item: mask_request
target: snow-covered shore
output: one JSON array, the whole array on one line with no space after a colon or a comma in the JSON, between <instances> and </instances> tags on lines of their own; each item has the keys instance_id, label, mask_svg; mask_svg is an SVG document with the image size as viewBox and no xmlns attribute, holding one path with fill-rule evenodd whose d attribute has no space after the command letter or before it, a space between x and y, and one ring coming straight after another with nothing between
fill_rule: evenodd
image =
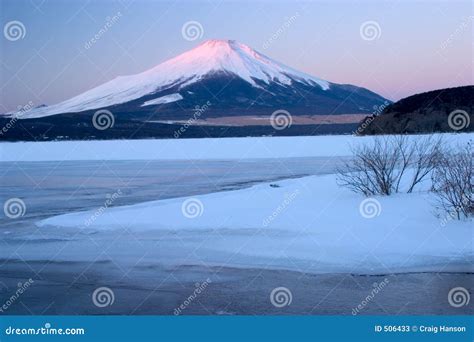
<instances>
[{"instance_id":1,"label":"snow-covered shore","mask_svg":"<svg viewBox=\"0 0 474 342\"><path fill-rule=\"evenodd\" d=\"M150 202L124 207L109 208L99 215L93 211L67 214L49 218L38 223L39 228L46 229L51 226L97 231L126 229L133 232L146 231L161 231L178 235L183 233L183 243L196 243L196 247L230 255L233 263L248 266L268 265L317 273L343 272L366 273L388 273L408 271L471 271L467 265L474 260L472 240L472 221L458 222L435 217L432 205L434 198L427 192L373 198L365 201L363 197L338 186L334 175L327 175L280 181L275 184L266 183L241 190L216 193L188 198L180 198Z\"/></svg>"},{"instance_id":2,"label":"snow-covered shore","mask_svg":"<svg viewBox=\"0 0 474 342\"><path fill-rule=\"evenodd\" d=\"M316 157L327 156L347 156L351 154L350 145L354 143L363 143L370 142L374 137L357 137L349 135L335 135L333 136L278 137L217 138L191 139L121 140L97 141L20 142L10 143L0 143L0 161L59 161L82 160L175 160L210 159L245 159L268 158ZM460 134L442 134L447 143L463 143L474 139L474 133L464 133ZM409 139L420 139L423 135L409 136Z\"/></svg>"}]
</instances>

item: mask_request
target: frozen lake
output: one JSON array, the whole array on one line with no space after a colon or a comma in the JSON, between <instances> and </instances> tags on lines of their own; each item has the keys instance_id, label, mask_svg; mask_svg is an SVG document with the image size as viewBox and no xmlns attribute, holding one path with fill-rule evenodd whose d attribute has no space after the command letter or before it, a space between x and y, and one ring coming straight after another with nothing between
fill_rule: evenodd
<instances>
[{"instance_id":1,"label":"frozen lake","mask_svg":"<svg viewBox=\"0 0 474 342\"><path fill-rule=\"evenodd\" d=\"M225 160L192 160L188 161L156 160L96 161L55 161L33 162L0 162L0 173L2 180L0 187L0 195L3 200L19 196L27 206L26 214L21 218L14 220L1 216L1 230L16 228L9 233L15 234L32 222L42 218L69 212L93 209L102 206L109 195L120 190L122 194L114 201L113 206L126 205L149 201L237 189L250 186L257 183L289 178L301 177L307 175L332 173L342 158L337 157L315 157L309 158Z\"/></svg>"},{"instance_id":2,"label":"frozen lake","mask_svg":"<svg viewBox=\"0 0 474 342\"><path fill-rule=\"evenodd\" d=\"M32 278L36 282L21 299L10 307L8 313L27 314L35 313L56 314L169 314L193 292L196 283L213 280L208 290L182 314L347 314L371 292L373 285L385 279L386 275L326 274L320 275L279 269L271 266L271 260L261 260L261 266L251 268L241 267L242 256L235 260L232 254L205 248L207 244L249 233L220 231L211 241L203 232L136 232L126 231L84 232L67 229L38 229L34 223L47 217L74 211L87 210L99 207L119 188L122 194L113 202L115 206L243 188L262 182L313 175L332 173L341 159L334 157L305 158L193 161L126 161L6 162L0 163L1 184L0 193L2 200L18 196L26 203L26 215L14 220L2 216L0 230L0 303L9 298L17 283ZM386 291L363 310L360 314L469 313L469 307L455 309L446 304L446 292L450 287L463 285L470 288L473 277L469 273L418 273L390 275L392 291ZM269 304L269 293L277 286L292 287L294 299L292 305L282 311ZM116 299L115 305L103 310L91 304L91 294L99 285L114 288ZM249 257L248 263L256 262Z\"/></svg>"},{"instance_id":3,"label":"frozen lake","mask_svg":"<svg viewBox=\"0 0 474 342\"><path fill-rule=\"evenodd\" d=\"M183 263L183 257L193 251L197 246L191 240L203 238L200 232L184 232L182 236L160 232L138 232L123 231L119 234L99 231L93 233L94 244L90 245L90 232L74 230L36 227L35 223L44 218L71 212L98 209L114 193L120 190L121 195L113 201L112 206L120 206L162 199L190 196L249 187L258 183L305 176L311 174L323 174L333 172L341 158L314 158L274 159L235 161L90 161L0 163L0 171L3 179L0 189L0 194L3 202L10 198L20 197L26 204L26 215L15 220L2 215L0 223L0 258L8 258L15 254L19 259L31 260L80 261L113 258L115 263L133 263L144 255L140 242L161 241L166 245L158 250L154 247L157 242L153 242L148 257L163 263ZM223 262L226 258L211 252L209 262ZM191 241L190 246L183 246L183 239ZM196 258L187 262L192 264L201 261ZM107 249L107 256L100 254ZM140 243L130 247L128 243Z\"/></svg>"}]
</instances>

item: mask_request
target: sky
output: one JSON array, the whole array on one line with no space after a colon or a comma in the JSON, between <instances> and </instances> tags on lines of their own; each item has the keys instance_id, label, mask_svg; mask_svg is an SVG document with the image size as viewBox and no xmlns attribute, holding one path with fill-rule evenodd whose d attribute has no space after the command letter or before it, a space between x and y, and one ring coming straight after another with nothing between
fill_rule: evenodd
<instances>
[{"instance_id":1,"label":"sky","mask_svg":"<svg viewBox=\"0 0 474 342\"><path fill-rule=\"evenodd\" d=\"M139 73L194 47L208 39L235 39L276 60L304 72L332 82L363 86L391 100L396 100L417 93L442 88L473 84L473 26L474 20L473 1L448 0L444 1L280 1L223 1L205 0L199 1L103 0L99 1L71 0L0 0L0 18L3 31L0 48L1 70L0 112L7 112L26 105L54 104L72 97L118 76ZM189 31L182 28L191 27Z\"/></svg>"}]
</instances>

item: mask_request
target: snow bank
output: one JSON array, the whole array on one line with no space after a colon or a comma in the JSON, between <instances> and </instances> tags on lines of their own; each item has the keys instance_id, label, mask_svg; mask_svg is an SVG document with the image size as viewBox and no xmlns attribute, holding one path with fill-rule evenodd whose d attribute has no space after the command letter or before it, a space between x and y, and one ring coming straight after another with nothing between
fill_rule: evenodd
<instances>
[{"instance_id":1,"label":"snow bank","mask_svg":"<svg viewBox=\"0 0 474 342\"><path fill-rule=\"evenodd\" d=\"M314 272L337 272L380 273L404 271L449 271L451 263L459 265L473 261L472 222L447 221L433 215L432 199L431 193L400 194L395 196L366 199L337 186L334 174L281 181L274 184L262 184L243 190L217 193L200 196L142 203L138 205L111 208L91 222L90 218L95 212L82 212L52 217L37 224L44 229L53 226L90 229L94 231L121 229L136 231L169 231L182 234L183 243L196 243L196 253L204 248L216 254L227 253L226 264L278 267Z\"/></svg>"},{"instance_id":2,"label":"snow bank","mask_svg":"<svg viewBox=\"0 0 474 342\"><path fill-rule=\"evenodd\" d=\"M332 136L280 137L213 138L193 139L132 140L86 141L34 142L0 143L0 161L26 161L109 160L162 160L221 159L277 158L335 156L347 156L351 154L350 144L370 142L374 137L356 137L348 135L336 135ZM474 133L464 133L462 134L442 134L447 142L466 142L470 139L474 139ZM410 139L419 139L424 136L410 136Z\"/></svg>"}]
</instances>

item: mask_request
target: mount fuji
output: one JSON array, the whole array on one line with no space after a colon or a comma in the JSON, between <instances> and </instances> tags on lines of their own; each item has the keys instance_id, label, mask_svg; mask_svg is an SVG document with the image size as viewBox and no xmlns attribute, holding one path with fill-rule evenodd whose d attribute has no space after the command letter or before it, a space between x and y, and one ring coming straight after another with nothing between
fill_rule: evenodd
<instances>
[{"instance_id":1,"label":"mount fuji","mask_svg":"<svg viewBox=\"0 0 474 342\"><path fill-rule=\"evenodd\" d=\"M362 118L390 102L372 91L352 85L333 83L299 71L276 61L241 43L231 40L209 40L188 51L139 74L119 77L63 102L49 106L43 105L0 116L0 125L9 127L8 131L0 132L0 140L116 139L163 138L179 137L202 137L336 134L353 132ZM272 113L287 112L292 116L293 125L283 130L277 130L272 127ZM99 111L108 113L107 130L99 130L94 124ZM189 119L193 123L186 126L185 132L181 132L184 123L189 123Z\"/></svg>"},{"instance_id":2,"label":"mount fuji","mask_svg":"<svg viewBox=\"0 0 474 342\"><path fill-rule=\"evenodd\" d=\"M350 85L335 84L293 69L266 56L241 43L231 40L208 40L193 49L164 62L149 70L135 75L121 76L59 104L32 109L22 114L20 118L37 118L68 113L79 113L106 108L118 116L125 115L137 118L170 119L189 119L191 109L209 102L213 105L205 114L210 117L241 115L270 115L272 110L281 109L287 110L293 115L343 114L368 113L376 106L383 104L386 99L366 89Z\"/></svg>"}]
</instances>

